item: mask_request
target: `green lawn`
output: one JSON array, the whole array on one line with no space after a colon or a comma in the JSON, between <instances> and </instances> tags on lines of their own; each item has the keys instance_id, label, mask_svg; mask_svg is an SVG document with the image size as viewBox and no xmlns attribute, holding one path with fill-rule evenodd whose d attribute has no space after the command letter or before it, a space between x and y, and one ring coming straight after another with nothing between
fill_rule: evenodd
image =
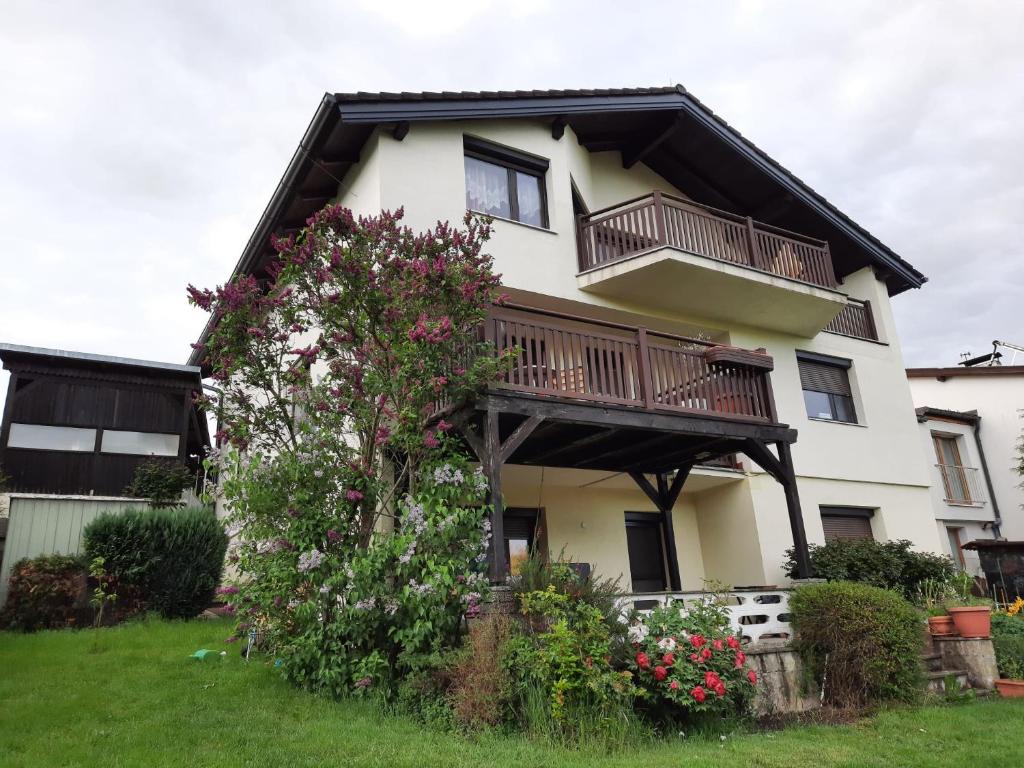
<instances>
[{"instance_id":1,"label":"green lawn","mask_svg":"<svg viewBox=\"0 0 1024 768\"><path fill-rule=\"evenodd\" d=\"M521 738L490 736L474 740L428 731L405 719L381 716L369 705L329 702L291 689L266 664L241 660L234 645L225 659L202 663L187 658L197 647L219 648L228 630L224 622L171 623L152 621L107 630L19 635L0 633L0 764L4 766L348 766L629 766L633 768L672 766L944 766L983 765L987 768L1024 765L1024 703L993 700L962 705L891 711L855 726L794 728L778 733L740 735L721 741L680 742L612 756L545 748Z\"/></svg>"}]
</instances>

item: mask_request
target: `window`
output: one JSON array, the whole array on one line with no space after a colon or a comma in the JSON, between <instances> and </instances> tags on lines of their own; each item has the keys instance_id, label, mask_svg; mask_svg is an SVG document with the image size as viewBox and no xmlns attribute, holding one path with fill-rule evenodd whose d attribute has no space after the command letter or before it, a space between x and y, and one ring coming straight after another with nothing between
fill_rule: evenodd
<instances>
[{"instance_id":1,"label":"window","mask_svg":"<svg viewBox=\"0 0 1024 768\"><path fill-rule=\"evenodd\" d=\"M832 506L821 506L820 511L823 529L826 543L837 540L870 540L874 538L872 533L871 522L874 510L854 507Z\"/></svg>"},{"instance_id":2,"label":"window","mask_svg":"<svg viewBox=\"0 0 1024 768\"><path fill-rule=\"evenodd\" d=\"M957 527L947 527L946 530L949 542L951 554L954 562L961 570L965 569L965 561L962 546L960 533L961 529Z\"/></svg>"},{"instance_id":3,"label":"window","mask_svg":"<svg viewBox=\"0 0 1024 768\"><path fill-rule=\"evenodd\" d=\"M851 365L850 361L829 356L806 353L797 353L799 372L806 411L809 418L853 423L857 423L848 372Z\"/></svg>"},{"instance_id":4,"label":"window","mask_svg":"<svg viewBox=\"0 0 1024 768\"><path fill-rule=\"evenodd\" d=\"M179 445L179 436L175 434L166 434L110 430L104 430L101 441L101 453L160 456L177 456Z\"/></svg>"},{"instance_id":5,"label":"window","mask_svg":"<svg viewBox=\"0 0 1024 768\"><path fill-rule=\"evenodd\" d=\"M946 501L951 503L972 504L974 500L971 493L968 472L974 470L963 466L957 438L950 435L942 435L933 433L932 437L938 462L938 467L942 476Z\"/></svg>"},{"instance_id":6,"label":"window","mask_svg":"<svg viewBox=\"0 0 1024 768\"><path fill-rule=\"evenodd\" d=\"M12 423L9 430L8 447L13 448L83 452L91 452L95 450L96 429L56 426L52 426Z\"/></svg>"},{"instance_id":7,"label":"window","mask_svg":"<svg viewBox=\"0 0 1024 768\"><path fill-rule=\"evenodd\" d=\"M632 586L633 592L657 592L667 590L668 584L666 562L661 515L656 513L626 512L625 519L628 553Z\"/></svg>"},{"instance_id":8,"label":"window","mask_svg":"<svg viewBox=\"0 0 1024 768\"><path fill-rule=\"evenodd\" d=\"M544 179L548 166L547 160L516 150L469 137L464 137L466 204L468 210L544 228L548 227L547 203Z\"/></svg>"}]
</instances>

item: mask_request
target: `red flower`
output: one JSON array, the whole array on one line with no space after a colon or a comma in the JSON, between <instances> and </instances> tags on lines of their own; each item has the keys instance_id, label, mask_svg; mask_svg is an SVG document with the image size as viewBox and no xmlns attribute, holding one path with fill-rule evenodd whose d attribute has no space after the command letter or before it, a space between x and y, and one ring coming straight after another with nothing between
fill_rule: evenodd
<instances>
[{"instance_id":1,"label":"red flower","mask_svg":"<svg viewBox=\"0 0 1024 768\"><path fill-rule=\"evenodd\" d=\"M715 651L722 651L724 647L721 639L716 639L711 643Z\"/></svg>"},{"instance_id":2,"label":"red flower","mask_svg":"<svg viewBox=\"0 0 1024 768\"><path fill-rule=\"evenodd\" d=\"M662 660L665 665L670 666L674 665L675 659L673 653L670 652L663 655Z\"/></svg>"},{"instance_id":3,"label":"red flower","mask_svg":"<svg viewBox=\"0 0 1024 768\"><path fill-rule=\"evenodd\" d=\"M702 661L709 661L712 657L712 652L709 647L705 647L701 650L700 657Z\"/></svg>"},{"instance_id":4,"label":"red flower","mask_svg":"<svg viewBox=\"0 0 1024 768\"><path fill-rule=\"evenodd\" d=\"M689 657L691 661L695 663L698 662L700 657L696 653L692 653Z\"/></svg>"},{"instance_id":5,"label":"red flower","mask_svg":"<svg viewBox=\"0 0 1024 768\"><path fill-rule=\"evenodd\" d=\"M668 670L663 666L659 665L654 668L653 672L654 676L657 681L662 681L666 678L668 674Z\"/></svg>"},{"instance_id":6,"label":"red flower","mask_svg":"<svg viewBox=\"0 0 1024 768\"><path fill-rule=\"evenodd\" d=\"M704 683L708 688L715 689L721 682L720 678L714 671L706 671L704 677Z\"/></svg>"},{"instance_id":7,"label":"red flower","mask_svg":"<svg viewBox=\"0 0 1024 768\"><path fill-rule=\"evenodd\" d=\"M706 641L702 635L696 634L690 637L690 642L694 648L700 648L705 645Z\"/></svg>"},{"instance_id":8,"label":"red flower","mask_svg":"<svg viewBox=\"0 0 1024 768\"><path fill-rule=\"evenodd\" d=\"M731 636L727 639L727 643L730 648L735 650L740 648L740 642L736 636Z\"/></svg>"},{"instance_id":9,"label":"red flower","mask_svg":"<svg viewBox=\"0 0 1024 768\"><path fill-rule=\"evenodd\" d=\"M757 673L753 670L748 670L747 677L751 684L756 685L757 683Z\"/></svg>"},{"instance_id":10,"label":"red flower","mask_svg":"<svg viewBox=\"0 0 1024 768\"><path fill-rule=\"evenodd\" d=\"M706 695L704 688L698 685L691 690L691 695L697 703L702 703L705 701Z\"/></svg>"},{"instance_id":11,"label":"red flower","mask_svg":"<svg viewBox=\"0 0 1024 768\"><path fill-rule=\"evenodd\" d=\"M645 670L649 668L650 664L649 657L644 652L639 652L636 656L636 661L637 665L640 669Z\"/></svg>"},{"instance_id":12,"label":"red flower","mask_svg":"<svg viewBox=\"0 0 1024 768\"><path fill-rule=\"evenodd\" d=\"M746 657L743 651L740 650L736 652L735 660L735 664L736 668L740 668L745 664Z\"/></svg>"},{"instance_id":13,"label":"red flower","mask_svg":"<svg viewBox=\"0 0 1024 768\"><path fill-rule=\"evenodd\" d=\"M679 684L677 680L672 680L669 685L670 689L674 691L679 689Z\"/></svg>"},{"instance_id":14,"label":"red flower","mask_svg":"<svg viewBox=\"0 0 1024 768\"><path fill-rule=\"evenodd\" d=\"M723 683L719 682L719 684L713 689L716 696L721 697L725 695L726 691L725 687Z\"/></svg>"}]
</instances>

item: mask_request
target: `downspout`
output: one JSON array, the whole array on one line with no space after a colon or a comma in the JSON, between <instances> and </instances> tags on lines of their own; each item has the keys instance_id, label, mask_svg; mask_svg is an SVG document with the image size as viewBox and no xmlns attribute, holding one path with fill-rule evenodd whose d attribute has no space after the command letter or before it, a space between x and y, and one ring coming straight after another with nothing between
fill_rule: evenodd
<instances>
[{"instance_id":1,"label":"downspout","mask_svg":"<svg viewBox=\"0 0 1024 768\"><path fill-rule=\"evenodd\" d=\"M981 416L979 415L974 423L974 433L982 470L984 476L992 507L994 518L992 524L994 539L1001 539L1001 517L996 497L992 483L981 439Z\"/></svg>"}]
</instances>

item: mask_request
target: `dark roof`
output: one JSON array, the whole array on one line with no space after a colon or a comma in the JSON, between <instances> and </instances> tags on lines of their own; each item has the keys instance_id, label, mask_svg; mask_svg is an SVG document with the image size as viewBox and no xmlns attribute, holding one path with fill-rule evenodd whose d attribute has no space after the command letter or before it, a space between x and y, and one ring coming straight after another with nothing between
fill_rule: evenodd
<instances>
[{"instance_id":1,"label":"dark roof","mask_svg":"<svg viewBox=\"0 0 1024 768\"><path fill-rule=\"evenodd\" d=\"M839 278L871 264L886 281L891 295L923 284L928 278L747 139L681 86L650 88L590 89L467 92L337 93L324 96L233 272L260 275L274 256L269 244L271 234L297 231L307 218L336 195L339 182L360 157L363 145L376 126L400 126L421 121L527 118L559 121L571 127L582 144L591 151L617 150L635 155L643 149L643 162L684 192L701 202L828 241ZM190 362L198 362L202 355L194 351Z\"/></svg>"},{"instance_id":2,"label":"dark roof","mask_svg":"<svg viewBox=\"0 0 1024 768\"><path fill-rule=\"evenodd\" d=\"M106 367L130 369L135 372L144 369L162 374L182 374L192 377L199 377L201 370L198 366L135 359L81 352L4 343L0 343L0 361L7 363L12 361L26 359L45 360L64 363L70 367L77 364L90 365L101 365Z\"/></svg>"},{"instance_id":3,"label":"dark roof","mask_svg":"<svg viewBox=\"0 0 1024 768\"><path fill-rule=\"evenodd\" d=\"M1024 549L1024 541L1012 541L1000 539L994 539L988 540L983 539L979 540L974 540L963 545L962 549L977 550L991 548Z\"/></svg>"},{"instance_id":4,"label":"dark roof","mask_svg":"<svg viewBox=\"0 0 1024 768\"><path fill-rule=\"evenodd\" d=\"M951 377L974 376L1003 376L1024 375L1024 366L996 366L959 367L911 368L906 369L907 378L933 378L944 380Z\"/></svg>"},{"instance_id":5,"label":"dark roof","mask_svg":"<svg viewBox=\"0 0 1024 768\"><path fill-rule=\"evenodd\" d=\"M975 411L964 412L924 406L915 409L919 423L926 421L930 418L958 421L968 424L974 424L981 420L981 416Z\"/></svg>"}]
</instances>

